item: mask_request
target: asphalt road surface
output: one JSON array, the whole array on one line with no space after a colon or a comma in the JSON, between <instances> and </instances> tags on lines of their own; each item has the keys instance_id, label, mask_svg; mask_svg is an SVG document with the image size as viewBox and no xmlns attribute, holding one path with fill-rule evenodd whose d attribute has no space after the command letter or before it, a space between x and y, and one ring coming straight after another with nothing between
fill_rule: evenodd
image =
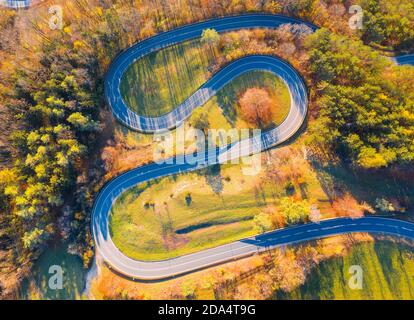
<instances>
[{"instance_id":1,"label":"asphalt road surface","mask_svg":"<svg viewBox=\"0 0 414 320\"><path fill-rule=\"evenodd\" d=\"M118 197L126 190L140 183L156 178L199 169L204 166L223 162L233 158L259 152L283 143L297 132L305 120L308 102L307 89L300 75L287 63L275 57L260 55L254 55L236 60L218 72L190 97L171 112L160 117L148 118L140 116L130 110L123 100L119 88L122 77L128 66L141 57L165 47L200 36L203 29L214 28L219 32L223 32L245 28L276 28L284 23L303 24L311 31L317 30L315 26L299 20L277 15L252 14L214 19L178 28L155 36L136 44L119 55L112 64L105 80L105 94L115 116L120 122L132 129L147 132L155 132L179 126L195 108L202 105L226 84L236 77L248 71L261 70L276 74L285 82L289 90L291 99L291 107L288 115L281 125L260 135L220 149L211 149L199 155L200 161L190 163L181 156L173 158L171 164L151 164L133 169L108 182L100 192L95 202L92 215L92 227L96 249L111 268L124 275L134 279L153 280L165 279L254 254L278 246L352 232L366 232L393 235L414 239L414 224L404 221L374 217L367 217L353 220L349 218L341 218L306 224L274 231L195 253L161 261L138 261L125 256L115 245L111 238L108 224L112 206ZM413 55L395 59L399 63L414 63Z\"/></svg>"}]
</instances>

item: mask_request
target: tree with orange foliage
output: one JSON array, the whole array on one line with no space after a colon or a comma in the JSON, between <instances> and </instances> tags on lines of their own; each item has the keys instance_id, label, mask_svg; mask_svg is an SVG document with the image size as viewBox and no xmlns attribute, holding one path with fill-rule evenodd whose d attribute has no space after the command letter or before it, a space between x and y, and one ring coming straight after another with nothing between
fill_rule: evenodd
<instances>
[{"instance_id":1,"label":"tree with orange foliage","mask_svg":"<svg viewBox=\"0 0 414 320\"><path fill-rule=\"evenodd\" d=\"M335 200L332 206L334 210L338 216L348 216L354 218L362 217L365 212L373 213L374 211L368 204L364 203L360 203L347 192L343 197Z\"/></svg>"},{"instance_id":2,"label":"tree with orange foliage","mask_svg":"<svg viewBox=\"0 0 414 320\"><path fill-rule=\"evenodd\" d=\"M265 215L266 213L270 218L272 229L276 229L284 227L286 225L285 220L285 219L282 214L282 212L272 205L268 205L263 211Z\"/></svg>"},{"instance_id":3,"label":"tree with orange foliage","mask_svg":"<svg viewBox=\"0 0 414 320\"><path fill-rule=\"evenodd\" d=\"M247 89L239 101L240 108L243 116L249 123L257 125L260 128L265 126L269 124L272 118L272 110L271 112L272 100L267 91L263 89L254 87L254 88Z\"/></svg>"}]
</instances>

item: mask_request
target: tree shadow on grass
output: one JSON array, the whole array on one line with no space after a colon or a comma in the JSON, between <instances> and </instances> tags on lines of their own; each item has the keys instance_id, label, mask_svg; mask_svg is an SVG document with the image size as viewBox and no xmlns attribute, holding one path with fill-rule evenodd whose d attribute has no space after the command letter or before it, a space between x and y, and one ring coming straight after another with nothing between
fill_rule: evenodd
<instances>
[{"instance_id":1,"label":"tree shadow on grass","mask_svg":"<svg viewBox=\"0 0 414 320\"><path fill-rule=\"evenodd\" d=\"M374 247L377 257L380 262L383 273L390 289L395 299L403 299L401 289L399 286L399 282L405 282L408 288L410 297L414 297L414 289L412 286L413 275L410 271L406 269L406 265L404 255L410 252L413 252L413 248L405 244L397 243L390 241L376 241Z\"/></svg>"},{"instance_id":2,"label":"tree shadow on grass","mask_svg":"<svg viewBox=\"0 0 414 320\"><path fill-rule=\"evenodd\" d=\"M391 176L384 170L375 170L377 171L356 169L344 163L332 164L323 166L319 162L311 161L311 165L315 170L318 179L325 193L331 201L337 197L341 196L345 193L349 193L360 202L366 202L375 208L375 201L379 198L396 199L405 205L407 210L412 209L414 198L414 183L398 181Z\"/></svg>"},{"instance_id":3,"label":"tree shadow on grass","mask_svg":"<svg viewBox=\"0 0 414 320\"><path fill-rule=\"evenodd\" d=\"M35 284L38 289L42 299L53 300L72 300L80 298L85 287L86 281L86 269L83 268L82 259L78 256L67 253L67 246L59 244L60 245L53 245L40 256L33 267L32 272ZM62 289L55 289L49 285L49 280L54 280L50 278L58 273L52 269L49 268L52 266L57 266L62 268Z\"/></svg>"}]
</instances>

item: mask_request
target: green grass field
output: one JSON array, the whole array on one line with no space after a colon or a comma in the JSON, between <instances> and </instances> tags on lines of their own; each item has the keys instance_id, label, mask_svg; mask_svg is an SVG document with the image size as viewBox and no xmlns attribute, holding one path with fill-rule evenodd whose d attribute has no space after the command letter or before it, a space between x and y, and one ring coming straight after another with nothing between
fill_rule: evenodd
<instances>
[{"instance_id":1,"label":"green grass field","mask_svg":"<svg viewBox=\"0 0 414 320\"><path fill-rule=\"evenodd\" d=\"M224 166L219 171L206 173L205 170L194 173L164 178L159 181L139 186L124 193L116 202L112 210L110 225L113 240L119 249L128 256L136 259L147 260L155 260L164 259L186 254L233 241L256 233L252 218L279 192L274 185L265 185L260 188L256 185L257 177L242 176L240 165Z\"/></svg>"},{"instance_id":2,"label":"green grass field","mask_svg":"<svg viewBox=\"0 0 414 320\"><path fill-rule=\"evenodd\" d=\"M157 51L138 60L128 68L121 82L121 93L127 104L140 115L151 116L158 116L166 113L172 110L172 108L187 98L200 86L207 80L208 74L208 65L214 60L215 52L211 50L205 50L199 39L185 42Z\"/></svg>"},{"instance_id":3,"label":"green grass field","mask_svg":"<svg viewBox=\"0 0 414 320\"><path fill-rule=\"evenodd\" d=\"M414 249L407 246L387 241L378 241L374 243L369 243L359 244L352 248L350 254L344 257L331 259L322 263L311 272L305 284L294 291L290 293L279 292L275 294L277 299L367 299L414 299ZM358 265L362 267L363 273L363 284L361 290L351 289L348 284L350 275L349 268L352 265Z\"/></svg>"}]
</instances>

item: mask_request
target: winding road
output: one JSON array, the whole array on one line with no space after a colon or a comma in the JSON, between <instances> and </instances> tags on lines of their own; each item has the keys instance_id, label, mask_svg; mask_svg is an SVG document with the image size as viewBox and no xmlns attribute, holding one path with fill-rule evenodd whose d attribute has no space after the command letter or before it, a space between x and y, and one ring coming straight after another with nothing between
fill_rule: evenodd
<instances>
[{"instance_id":1,"label":"winding road","mask_svg":"<svg viewBox=\"0 0 414 320\"><path fill-rule=\"evenodd\" d=\"M257 70L268 71L280 77L288 87L291 99L291 107L288 115L281 125L258 136L218 149L210 149L200 156L199 161L192 163L183 160L183 156L172 157L173 161L161 164L155 163L133 169L113 179L103 187L94 204L92 215L92 228L96 249L101 257L116 271L131 278L146 280L158 280L165 279L229 261L282 245L351 232L364 232L388 234L414 239L414 224L398 220L373 217L369 217L352 220L348 218L325 220L317 224L313 223L278 230L195 253L160 261L138 261L125 256L115 245L111 238L109 228L109 217L113 204L122 193L133 186L152 179L199 169L204 166L223 162L246 155L260 152L283 143L294 135L302 125L306 117L308 101L307 88L301 77L292 66L276 57L261 55L253 55L236 60L218 72L185 101L169 113L160 117L150 118L140 116L130 110L122 98L120 87L123 74L131 64L145 55L165 47L200 36L205 28L214 28L219 32L223 32L245 28L275 28L286 23L306 25L311 32L317 29L314 25L295 19L279 15L251 14L250 15L234 16L214 19L185 26L162 33L136 44L119 55L112 64L105 80L105 94L114 115L120 122L132 129L145 132L156 132L176 127L189 117L195 108L202 105L212 97L226 84L236 77L246 72ZM412 56L396 58L398 63L414 63Z\"/></svg>"}]
</instances>

